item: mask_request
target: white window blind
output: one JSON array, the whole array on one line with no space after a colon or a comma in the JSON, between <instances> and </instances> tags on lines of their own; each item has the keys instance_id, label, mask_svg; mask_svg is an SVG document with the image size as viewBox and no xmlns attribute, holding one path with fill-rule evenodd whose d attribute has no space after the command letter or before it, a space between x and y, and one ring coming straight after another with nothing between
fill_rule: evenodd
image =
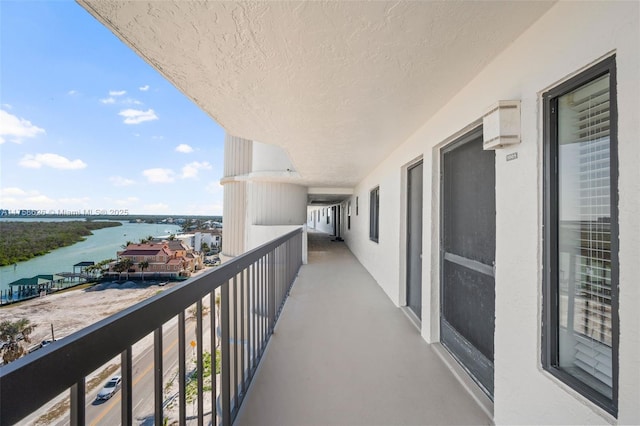
<instances>
[{"instance_id":1,"label":"white window blind","mask_svg":"<svg viewBox=\"0 0 640 426\"><path fill-rule=\"evenodd\" d=\"M559 255L560 259L559 294L560 323L559 342L560 367L605 395L611 398L612 380L611 244L610 129L609 75L605 75L569 93L558 98L559 190Z\"/></svg>"}]
</instances>

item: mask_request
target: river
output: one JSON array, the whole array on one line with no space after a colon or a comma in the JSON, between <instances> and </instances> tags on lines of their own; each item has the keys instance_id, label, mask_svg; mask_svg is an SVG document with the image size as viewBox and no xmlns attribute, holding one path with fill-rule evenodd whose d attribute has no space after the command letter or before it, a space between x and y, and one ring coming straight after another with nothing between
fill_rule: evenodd
<instances>
[{"instance_id":1,"label":"river","mask_svg":"<svg viewBox=\"0 0 640 426\"><path fill-rule=\"evenodd\" d=\"M45 255L36 257L24 262L19 262L17 266L11 265L0 267L0 290L8 289L10 283L23 278L28 278L42 274L53 274L63 272L73 272L73 265L83 261L92 261L97 262L107 259L115 259L117 251L122 250L122 245L128 241L137 242L141 239L150 236L167 236L171 233L177 233L180 229L179 225L135 223L123 222L123 226L100 229L93 231L93 235L88 236L85 240L69 246L57 249Z\"/></svg>"}]
</instances>

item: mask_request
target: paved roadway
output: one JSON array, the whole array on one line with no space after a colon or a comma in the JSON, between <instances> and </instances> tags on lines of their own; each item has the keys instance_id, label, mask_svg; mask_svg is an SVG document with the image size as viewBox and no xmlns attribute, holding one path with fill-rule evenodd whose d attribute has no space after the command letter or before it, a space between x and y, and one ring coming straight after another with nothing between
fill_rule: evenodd
<instances>
[{"instance_id":1,"label":"paved roadway","mask_svg":"<svg viewBox=\"0 0 640 426\"><path fill-rule=\"evenodd\" d=\"M133 400L133 416L135 424L153 425L154 415L153 342L146 348L133 361L132 374L133 384L132 388ZM104 383L86 395L86 424L93 426L101 425L110 426L121 424L121 389L111 399L104 401L96 401L95 398ZM177 375L178 365L178 329L177 322L163 332L163 367L164 373L163 386L169 380ZM186 326L187 358L189 349L189 343L195 339L195 320L188 320ZM208 315L203 318L204 333L205 337L210 329L210 320ZM58 423L59 426L70 425L68 418Z\"/></svg>"}]
</instances>

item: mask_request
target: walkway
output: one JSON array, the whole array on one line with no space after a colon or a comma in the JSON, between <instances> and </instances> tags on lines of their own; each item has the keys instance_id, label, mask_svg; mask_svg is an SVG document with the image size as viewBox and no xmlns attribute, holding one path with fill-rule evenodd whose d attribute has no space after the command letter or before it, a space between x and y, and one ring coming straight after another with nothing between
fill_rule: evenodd
<instances>
[{"instance_id":1,"label":"walkway","mask_svg":"<svg viewBox=\"0 0 640 426\"><path fill-rule=\"evenodd\" d=\"M284 308L273 336L236 421L236 425L367 425L490 424L490 420L458 382L433 350L422 338L406 316L392 303L373 279L342 242L331 242L329 235L309 232L309 264L303 266Z\"/></svg>"}]
</instances>

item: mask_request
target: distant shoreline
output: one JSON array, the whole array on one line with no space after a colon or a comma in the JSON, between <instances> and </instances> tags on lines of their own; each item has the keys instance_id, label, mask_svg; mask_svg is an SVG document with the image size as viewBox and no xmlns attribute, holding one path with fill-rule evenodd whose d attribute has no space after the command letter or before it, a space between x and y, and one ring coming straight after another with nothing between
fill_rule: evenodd
<instances>
[{"instance_id":1,"label":"distant shoreline","mask_svg":"<svg viewBox=\"0 0 640 426\"><path fill-rule=\"evenodd\" d=\"M0 266L17 265L21 262L27 261L35 257L44 255L55 249L69 246L84 240L88 236L92 235L92 231L104 228L122 226L122 222L106 221L36 221L32 222L3 220L0 225L3 237L0 241Z\"/></svg>"}]
</instances>

